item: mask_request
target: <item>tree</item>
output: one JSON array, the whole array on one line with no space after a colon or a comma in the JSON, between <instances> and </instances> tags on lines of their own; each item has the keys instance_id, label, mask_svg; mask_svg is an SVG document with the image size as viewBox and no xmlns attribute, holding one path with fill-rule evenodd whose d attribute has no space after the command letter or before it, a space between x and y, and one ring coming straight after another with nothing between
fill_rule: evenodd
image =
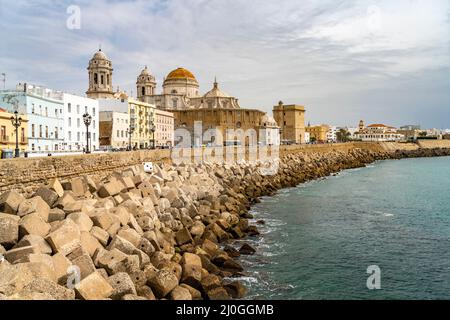
<instances>
[{"instance_id":1,"label":"tree","mask_svg":"<svg viewBox=\"0 0 450 320\"><path fill-rule=\"evenodd\" d=\"M341 128L336 134L338 142L348 142L350 139L351 134L350 133L347 129Z\"/></svg>"}]
</instances>

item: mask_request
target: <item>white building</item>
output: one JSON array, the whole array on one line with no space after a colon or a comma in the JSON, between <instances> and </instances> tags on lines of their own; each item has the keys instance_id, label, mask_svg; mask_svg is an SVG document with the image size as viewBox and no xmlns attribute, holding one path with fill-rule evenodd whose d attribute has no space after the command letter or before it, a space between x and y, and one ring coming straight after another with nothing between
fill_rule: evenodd
<instances>
[{"instance_id":1,"label":"white building","mask_svg":"<svg viewBox=\"0 0 450 320\"><path fill-rule=\"evenodd\" d=\"M329 126L329 128L327 132L327 142L329 143L333 143L337 142L337 127L335 126Z\"/></svg>"},{"instance_id":2,"label":"white building","mask_svg":"<svg viewBox=\"0 0 450 320\"><path fill-rule=\"evenodd\" d=\"M99 104L97 100L65 93L63 94L64 108L63 116L64 120L64 142L62 150L69 151L81 151L86 147L87 139L86 135L87 133L86 126L83 120L83 115L87 113L93 118L89 127L89 150L93 151L99 148Z\"/></svg>"},{"instance_id":3,"label":"white building","mask_svg":"<svg viewBox=\"0 0 450 320\"><path fill-rule=\"evenodd\" d=\"M173 113L159 109L155 109L155 131L153 139L155 140L155 145L157 148L164 147L170 147L174 146L174 117Z\"/></svg>"},{"instance_id":4,"label":"white building","mask_svg":"<svg viewBox=\"0 0 450 320\"><path fill-rule=\"evenodd\" d=\"M280 145L280 129L274 118L266 114L261 118L262 125L260 129L260 139L259 143L262 145L269 145L267 146L276 145Z\"/></svg>"},{"instance_id":5,"label":"white building","mask_svg":"<svg viewBox=\"0 0 450 320\"><path fill-rule=\"evenodd\" d=\"M396 141L405 140L405 135L398 133L396 127L387 126L383 124L372 124L361 130L355 134L356 138L365 141L374 141L378 142L387 141Z\"/></svg>"},{"instance_id":6,"label":"white building","mask_svg":"<svg viewBox=\"0 0 450 320\"><path fill-rule=\"evenodd\" d=\"M310 143L310 134L309 132L305 132L305 136L304 134L305 139L305 143L308 144Z\"/></svg>"},{"instance_id":7,"label":"white building","mask_svg":"<svg viewBox=\"0 0 450 320\"><path fill-rule=\"evenodd\" d=\"M129 114L127 113L111 111L101 111L99 116L100 122L100 143L102 147L107 149L109 148L126 149L129 144Z\"/></svg>"}]
</instances>

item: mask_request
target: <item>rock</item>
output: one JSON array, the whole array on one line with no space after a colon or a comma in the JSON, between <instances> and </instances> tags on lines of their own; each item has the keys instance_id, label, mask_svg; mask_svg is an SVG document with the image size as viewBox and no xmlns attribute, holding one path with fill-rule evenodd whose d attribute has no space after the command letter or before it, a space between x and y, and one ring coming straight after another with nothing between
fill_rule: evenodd
<instances>
[{"instance_id":1,"label":"rock","mask_svg":"<svg viewBox=\"0 0 450 320\"><path fill-rule=\"evenodd\" d=\"M133 282L128 274L123 272L120 272L113 275L108 278L108 282L114 290L112 295L110 296L114 300L120 300L124 295L131 294L135 295L137 294L135 286Z\"/></svg>"},{"instance_id":2,"label":"rock","mask_svg":"<svg viewBox=\"0 0 450 320\"><path fill-rule=\"evenodd\" d=\"M225 246L223 250L227 253L230 257L235 258L240 256L240 252L234 248L228 245L226 246Z\"/></svg>"},{"instance_id":3,"label":"rock","mask_svg":"<svg viewBox=\"0 0 450 320\"><path fill-rule=\"evenodd\" d=\"M12 249L10 250L5 253L5 259L12 264L19 263L28 262L30 261L27 261L29 255L39 253L39 251L37 247L31 246L25 246L27 247L23 247Z\"/></svg>"},{"instance_id":4,"label":"rock","mask_svg":"<svg viewBox=\"0 0 450 320\"><path fill-rule=\"evenodd\" d=\"M252 255L256 253L256 249L255 249L250 245L246 243L244 243L239 250L239 253L245 255Z\"/></svg>"},{"instance_id":5,"label":"rock","mask_svg":"<svg viewBox=\"0 0 450 320\"><path fill-rule=\"evenodd\" d=\"M8 248L9 248L16 244L18 240L19 234L19 222L20 218L14 215L10 214L0 213L0 244Z\"/></svg>"},{"instance_id":6,"label":"rock","mask_svg":"<svg viewBox=\"0 0 450 320\"><path fill-rule=\"evenodd\" d=\"M76 294L78 298L85 300L100 300L108 298L113 294L114 290L107 280L105 280L99 273L95 272L90 275L81 281L75 288Z\"/></svg>"},{"instance_id":7,"label":"rock","mask_svg":"<svg viewBox=\"0 0 450 320\"><path fill-rule=\"evenodd\" d=\"M90 256L86 254L78 257L72 260L72 264L79 267L80 273L80 278L81 280L85 278L96 271L95 265L94 264Z\"/></svg>"},{"instance_id":8,"label":"rock","mask_svg":"<svg viewBox=\"0 0 450 320\"><path fill-rule=\"evenodd\" d=\"M105 248L108 243L109 239L109 235L108 232L100 228L100 227L95 226L91 228L90 234L94 237L95 237Z\"/></svg>"},{"instance_id":9,"label":"rock","mask_svg":"<svg viewBox=\"0 0 450 320\"><path fill-rule=\"evenodd\" d=\"M118 231L117 235L125 239L131 243L136 247L138 247L141 240L142 236L137 233L134 229L127 227L125 228L127 229L122 229Z\"/></svg>"},{"instance_id":10,"label":"rock","mask_svg":"<svg viewBox=\"0 0 450 320\"><path fill-rule=\"evenodd\" d=\"M217 252L219 249L218 245L211 241L207 239L205 239L202 245L202 249L208 253L211 257L215 256Z\"/></svg>"},{"instance_id":11,"label":"rock","mask_svg":"<svg viewBox=\"0 0 450 320\"><path fill-rule=\"evenodd\" d=\"M154 277L148 280L149 285L158 298L163 298L169 293L176 287L178 286L178 279L174 273L163 269L158 271Z\"/></svg>"},{"instance_id":12,"label":"rock","mask_svg":"<svg viewBox=\"0 0 450 320\"><path fill-rule=\"evenodd\" d=\"M50 255L38 253L33 253L28 255L27 255L23 262L42 263L46 264L53 272L54 268L53 261Z\"/></svg>"},{"instance_id":13,"label":"rock","mask_svg":"<svg viewBox=\"0 0 450 320\"><path fill-rule=\"evenodd\" d=\"M204 224L200 221L195 221L192 226L190 230L191 235L195 237L196 236L197 236L201 237L203 234L205 230L205 228Z\"/></svg>"},{"instance_id":14,"label":"rock","mask_svg":"<svg viewBox=\"0 0 450 320\"><path fill-rule=\"evenodd\" d=\"M27 235L37 235L43 237L47 236L51 228L49 224L44 221L40 215L36 213L32 213L27 215L20 219L19 224L19 233L20 237Z\"/></svg>"},{"instance_id":15,"label":"rock","mask_svg":"<svg viewBox=\"0 0 450 320\"><path fill-rule=\"evenodd\" d=\"M25 286L23 290L18 294L24 296L25 296L31 293L36 293L49 294L53 299L58 300L75 300L75 294L74 290L68 289L64 287L46 279L33 279L29 284Z\"/></svg>"},{"instance_id":16,"label":"rock","mask_svg":"<svg viewBox=\"0 0 450 320\"><path fill-rule=\"evenodd\" d=\"M128 295L124 295L121 300L148 300L144 297L143 297L136 295L130 294L126 294Z\"/></svg>"},{"instance_id":17,"label":"rock","mask_svg":"<svg viewBox=\"0 0 450 320\"><path fill-rule=\"evenodd\" d=\"M118 219L119 220L121 225L125 227L128 223L130 218L130 215L127 209L123 207L117 207L115 208L110 209L110 213L115 215Z\"/></svg>"},{"instance_id":18,"label":"rock","mask_svg":"<svg viewBox=\"0 0 450 320\"><path fill-rule=\"evenodd\" d=\"M175 237L178 245L182 245L184 244L193 242L193 240L190 233L188 229L184 228L183 228L176 233Z\"/></svg>"},{"instance_id":19,"label":"rock","mask_svg":"<svg viewBox=\"0 0 450 320\"><path fill-rule=\"evenodd\" d=\"M51 190L53 190L58 196L59 197L63 197L64 193L64 190L61 184L57 178L56 178L49 180L47 187Z\"/></svg>"},{"instance_id":20,"label":"rock","mask_svg":"<svg viewBox=\"0 0 450 320\"><path fill-rule=\"evenodd\" d=\"M58 199L54 206L60 209L62 209L69 206L71 204L75 202L72 191L65 191L62 197L58 198Z\"/></svg>"},{"instance_id":21,"label":"rock","mask_svg":"<svg viewBox=\"0 0 450 320\"><path fill-rule=\"evenodd\" d=\"M80 245L80 238L81 234L78 226L70 219L66 219L54 230L48 235L45 239L51 246L54 253L60 252L64 255L68 254L75 248Z\"/></svg>"},{"instance_id":22,"label":"rock","mask_svg":"<svg viewBox=\"0 0 450 320\"><path fill-rule=\"evenodd\" d=\"M34 197L21 202L19 206L17 215L21 217L25 216L32 213L36 213L44 220L42 221L48 222L49 218L49 214L50 208L48 204L39 196Z\"/></svg>"},{"instance_id":23,"label":"rock","mask_svg":"<svg viewBox=\"0 0 450 320\"><path fill-rule=\"evenodd\" d=\"M120 271L124 268L124 264L128 257L127 255L120 251L116 249L113 249L109 251L104 250L105 252L98 257L98 259L97 266L103 268L107 270L108 274L112 275Z\"/></svg>"},{"instance_id":24,"label":"rock","mask_svg":"<svg viewBox=\"0 0 450 320\"><path fill-rule=\"evenodd\" d=\"M238 281L234 281L230 283L225 285L224 287L225 289L232 298L237 299L241 299L246 295L247 291L247 290L243 284L242 286L242 283Z\"/></svg>"},{"instance_id":25,"label":"rock","mask_svg":"<svg viewBox=\"0 0 450 320\"><path fill-rule=\"evenodd\" d=\"M80 197L84 196L87 191L87 186L84 178L78 177L79 178L74 178L70 181L71 189L73 193L76 197Z\"/></svg>"},{"instance_id":26,"label":"rock","mask_svg":"<svg viewBox=\"0 0 450 320\"><path fill-rule=\"evenodd\" d=\"M211 274L204 277L202 278L201 282L201 286L204 292L208 292L208 291L221 286L221 282L220 278L216 275Z\"/></svg>"},{"instance_id":27,"label":"rock","mask_svg":"<svg viewBox=\"0 0 450 320\"><path fill-rule=\"evenodd\" d=\"M80 232L84 232L82 231L88 232L92 229L93 225L93 223L90 217L86 214L82 212L76 212L69 214L66 219L70 219L73 221L78 225Z\"/></svg>"},{"instance_id":28,"label":"rock","mask_svg":"<svg viewBox=\"0 0 450 320\"><path fill-rule=\"evenodd\" d=\"M64 211L58 208L54 208L49 210L48 221L50 223L55 221L59 221L64 220L66 215Z\"/></svg>"},{"instance_id":29,"label":"rock","mask_svg":"<svg viewBox=\"0 0 450 320\"><path fill-rule=\"evenodd\" d=\"M180 284L180 287L187 289L191 295L192 300L198 300L202 299L202 296L200 291L188 285L183 283L184 284Z\"/></svg>"},{"instance_id":30,"label":"rock","mask_svg":"<svg viewBox=\"0 0 450 320\"><path fill-rule=\"evenodd\" d=\"M39 252L39 253L48 254L52 254L52 249L48 243L47 243L43 237L36 235L26 235L13 247L16 248L29 246L33 246L37 248Z\"/></svg>"},{"instance_id":31,"label":"rock","mask_svg":"<svg viewBox=\"0 0 450 320\"><path fill-rule=\"evenodd\" d=\"M54 205L58 199L58 194L54 191L46 187L40 187L36 192L34 196L39 196L48 204L50 208L53 208Z\"/></svg>"},{"instance_id":32,"label":"rock","mask_svg":"<svg viewBox=\"0 0 450 320\"><path fill-rule=\"evenodd\" d=\"M191 294L189 290L183 287L179 286L176 286L170 293L169 298L172 300L184 300L184 301L188 300L192 300L192 298Z\"/></svg>"},{"instance_id":33,"label":"rock","mask_svg":"<svg viewBox=\"0 0 450 320\"><path fill-rule=\"evenodd\" d=\"M155 297L153 292L150 287L149 287L145 285L140 287L139 287L135 290L137 290L137 294L142 297L146 298L148 300L156 300L156 297Z\"/></svg>"},{"instance_id":34,"label":"rock","mask_svg":"<svg viewBox=\"0 0 450 320\"><path fill-rule=\"evenodd\" d=\"M102 212L90 217L93 221L94 225L104 230L107 230L116 223L119 223L119 228L120 226L120 220L114 215L108 212Z\"/></svg>"},{"instance_id":35,"label":"rock","mask_svg":"<svg viewBox=\"0 0 450 320\"><path fill-rule=\"evenodd\" d=\"M98 194L101 198L105 198L119 194L121 191L120 187L114 182L110 182L103 184L98 190Z\"/></svg>"},{"instance_id":36,"label":"rock","mask_svg":"<svg viewBox=\"0 0 450 320\"><path fill-rule=\"evenodd\" d=\"M227 291L222 287L216 287L206 292L206 294L209 300L229 300L230 298L230 297Z\"/></svg>"},{"instance_id":37,"label":"rock","mask_svg":"<svg viewBox=\"0 0 450 320\"><path fill-rule=\"evenodd\" d=\"M81 245L88 253L91 257L93 256L97 249L103 249L103 247L101 243L93 236L88 232L84 231L80 233L80 239Z\"/></svg>"},{"instance_id":38,"label":"rock","mask_svg":"<svg viewBox=\"0 0 450 320\"><path fill-rule=\"evenodd\" d=\"M8 191L0 195L0 212L2 212L10 214L16 214L18 210L20 203L21 203L26 200L23 196L18 193L14 191Z\"/></svg>"},{"instance_id":39,"label":"rock","mask_svg":"<svg viewBox=\"0 0 450 320\"><path fill-rule=\"evenodd\" d=\"M51 257L53 261L54 271L56 279L58 284L66 284L66 282L68 274L68 270L72 263L69 259L67 259L64 255L60 253L57 253Z\"/></svg>"}]
</instances>

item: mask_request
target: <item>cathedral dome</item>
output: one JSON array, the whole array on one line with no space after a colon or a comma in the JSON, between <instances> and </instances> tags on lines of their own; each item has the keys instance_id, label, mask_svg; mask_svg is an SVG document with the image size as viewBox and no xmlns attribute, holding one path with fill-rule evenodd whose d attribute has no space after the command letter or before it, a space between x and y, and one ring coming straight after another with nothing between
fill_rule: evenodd
<instances>
[{"instance_id":1,"label":"cathedral dome","mask_svg":"<svg viewBox=\"0 0 450 320\"><path fill-rule=\"evenodd\" d=\"M100 60L109 60L104 52L101 51L101 49L95 53L93 57L93 59Z\"/></svg>"},{"instance_id":2,"label":"cathedral dome","mask_svg":"<svg viewBox=\"0 0 450 320\"><path fill-rule=\"evenodd\" d=\"M188 70L184 68L177 68L169 73L166 78L166 80L184 79L188 79L192 80L197 81L194 75Z\"/></svg>"},{"instance_id":3,"label":"cathedral dome","mask_svg":"<svg viewBox=\"0 0 450 320\"><path fill-rule=\"evenodd\" d=\"M145 67L142 71L140 75L142 76L146 76L151 74L150 73L146 65Z\"/></svg>"},{"instance_id":4,"label":"cathedral dome","mask_svg":"<svg viewBox=\"0 0 450 320\"><path fill-rule=\"evenodd\" d=\"M214 83L213 89L208 92L203 96L206 98L216 98L214 97L223 98L229 98L230 96L219 89L218 84L216 79Z\"/></svg>"},{"instance_id":5,"label":"cathedral dome","mask_svg":"<svg viewBox=\"0 0 450 320\"><path fill-rule=\"evenodd\" d=\"M263 126L270 127L277 127L278 125L274 118L270 116L266 113L261 119L261 122Z\"/></svg>"}]
</instances>

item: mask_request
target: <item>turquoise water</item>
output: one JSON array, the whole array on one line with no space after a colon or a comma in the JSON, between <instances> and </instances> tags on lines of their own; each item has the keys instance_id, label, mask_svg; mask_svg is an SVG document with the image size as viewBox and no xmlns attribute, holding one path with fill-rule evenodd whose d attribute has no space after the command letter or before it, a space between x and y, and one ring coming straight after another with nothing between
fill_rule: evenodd
<instances>
[{"instance_id":1,"label":"turquoise water","mask_svg":"<svg viewBox=\"0 0 450 320\"><path fill-rule=\"evenodd\" d=\"M450 157L440 158L409 159L378 162L365 168L345 171L336 176L304 184L298 187L280 191L276 196L266 198L252 209L255 219L265 219L266 225L260 227L261 237L248 241L257 248L257 254L240 258L249 276L242 278L249 287L248 299L450 299ZM366 271L369 265L378 265L381 271L381 290L367 290L366 282L369 275Z\"/></svg>"}]
</instances>

